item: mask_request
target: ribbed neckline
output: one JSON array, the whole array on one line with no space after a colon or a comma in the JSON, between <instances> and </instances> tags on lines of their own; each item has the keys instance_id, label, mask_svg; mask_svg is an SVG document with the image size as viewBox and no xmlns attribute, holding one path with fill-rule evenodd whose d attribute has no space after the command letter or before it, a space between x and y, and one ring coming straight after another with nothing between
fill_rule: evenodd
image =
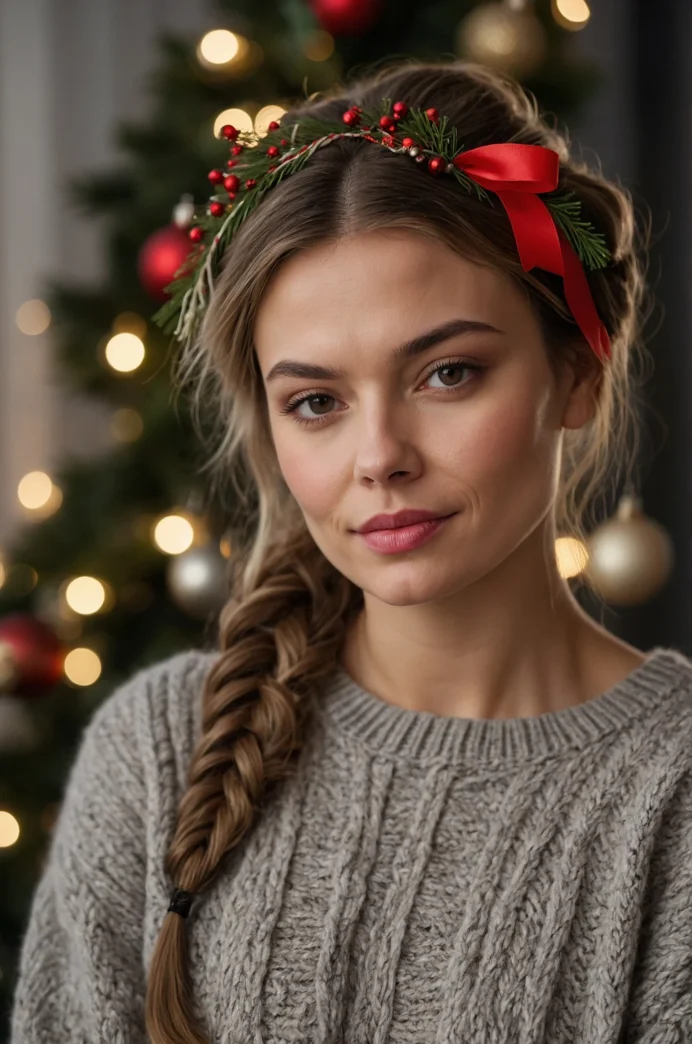
<instances>
[{"instance_id":1,"label":"ribbed neckline","mask_svg":"<svg viewBox=\"0 0 692 1044\"><path fill-rule=\"evenodd\" d=\"M355 736L375 751L406 759L442 758L447 761L469 764L527 761L578 749L594 742L638 718L651 714L669 699L679 683L692 693L692 662L676 649L657 646L647 653L647 658L615 686L581 704L536 716L504 719L476 719L442 716L428 712L409 710L387 702L359 686L339 664L319 700L325 725Z\"/></svg>"}]
</instances>

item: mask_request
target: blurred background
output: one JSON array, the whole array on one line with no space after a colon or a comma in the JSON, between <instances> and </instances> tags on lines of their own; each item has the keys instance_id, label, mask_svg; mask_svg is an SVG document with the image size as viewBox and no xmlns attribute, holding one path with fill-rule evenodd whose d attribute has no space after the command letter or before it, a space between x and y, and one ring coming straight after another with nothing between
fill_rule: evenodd
<instances>
[{"instance_id":1,"label":"blurred background","mask_svg":"<svg viewBox=\"0 0 692 1044\"><path fill-rule=\"evenodd\" d=\"M174 406L169 385L170 343L150 320L189 249L192 208L211 196L210 171L224 167L229 145L218 133L224 123L261 134L292 102L389 57L472 58L513 73L569 133L575 150L628 188L652 235L649 278L657 303L645 333L656 367L646 391L646 431L636 483L614 493L586 545L561 536L556 547L561 572L606 627L643 649L670 644L692 656L692 601L690 597L690 312L692 136L688 128L692 103L692 6L677 0L278 0L7 0L0 7L0 1041L5 1040L18 948L64 785L82 730L101 700L136 669L212 637L234 541L228 506L215 503L199 476L202 461L183 400ZM607 605L592 605L578 583L588 569Z\"/></svg>"}]
</instances>

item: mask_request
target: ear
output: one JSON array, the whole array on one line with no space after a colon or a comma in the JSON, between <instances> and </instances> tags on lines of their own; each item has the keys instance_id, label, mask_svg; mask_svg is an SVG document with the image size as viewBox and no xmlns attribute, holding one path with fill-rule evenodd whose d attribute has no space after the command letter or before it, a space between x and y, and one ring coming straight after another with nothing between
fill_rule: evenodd
<instances>
[{"instance_id":1,"label":"ear","mask_svg":"<svg viewBox=\"0 0 692 1044\"><path fill-rule=\"evenodd\" d=\"M602 364L594 356L590 359L582 357L575 363L567 363L564 370L562 389L562 415L561 424L563 428L578 429L582 427L592 419L595 413L602 374Z\"/></svg>"}]
</instances>

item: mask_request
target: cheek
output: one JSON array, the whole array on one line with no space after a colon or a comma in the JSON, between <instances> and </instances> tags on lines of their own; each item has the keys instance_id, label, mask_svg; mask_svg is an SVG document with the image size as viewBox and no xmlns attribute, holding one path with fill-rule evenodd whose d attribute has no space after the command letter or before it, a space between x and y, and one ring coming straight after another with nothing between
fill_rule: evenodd
<instances>
[{"instance_id":1,"label":"cheek","mask_svg":"<svg viewBox=\"0 0 692 1044\"><path fill-rule=\"evenodd\" d=\"M549 463L555 450L551 434L558 438L559 432L549 433L545 427L545 409L541 403L536 403L535 394L522 396L519 392L506 402L489 403L475 416L467 415L451 437L448 429L440 451L448 466L469 486L488 493L495 487L501 495L511 488L524 487L533 476L539 482L548 478L550 471Z\"/></svg>"},{"instance_id":2,"label":"cheek","mask_svg":"<svg viewBox=\"0 0 692 1044\"><path fill-rule=\"evenodd\" d=\"M317 439L314 448L310 447L309 440L302 439L302 445L291 445L291 439L284 439L282 444L277 449L277 457L283 477L291 493L305 513L316 519L328 516L333 510L342 485L336 454L317 446Z\"/></svg>"}]
</instances>

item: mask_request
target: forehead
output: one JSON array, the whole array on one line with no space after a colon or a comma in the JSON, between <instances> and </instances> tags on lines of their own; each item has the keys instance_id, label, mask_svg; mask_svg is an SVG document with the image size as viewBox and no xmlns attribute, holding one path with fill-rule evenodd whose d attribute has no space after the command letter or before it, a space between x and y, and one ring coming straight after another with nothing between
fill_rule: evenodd
<instances>
[{"instance_id":1,"label":"forehead","mask_svg":"<svg viewBox=\"0 0 692 1044\"><path fill-rule=\"evenodd\" d=\"M256 349L261 356L286 347L306 344L326 347L326 343L373 337L397 338L418 332L422 323L459 317L486 321L507 330L506 324L518 323L529 310L528 303L509 275L495 268L470 261L431 236L400 230L381 230L349 236L302 251L285 262L272 277L260 304L254 330Z\"/></svg>"}]
</instances>

